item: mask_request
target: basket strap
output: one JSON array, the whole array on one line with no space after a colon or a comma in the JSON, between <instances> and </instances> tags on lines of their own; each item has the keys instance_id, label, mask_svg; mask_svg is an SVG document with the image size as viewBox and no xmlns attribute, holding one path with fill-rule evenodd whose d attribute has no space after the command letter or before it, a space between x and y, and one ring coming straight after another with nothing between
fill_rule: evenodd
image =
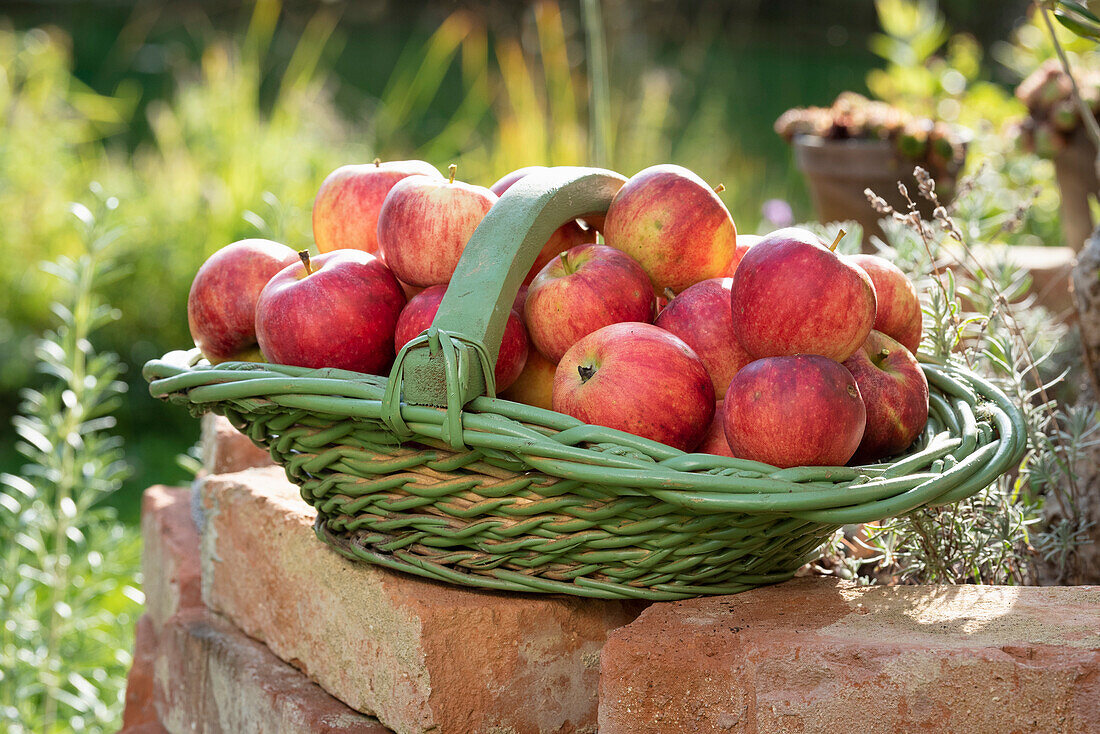
<instances>
[{"instance_id":1,"label":"basket strap","mask_svg":"<svg viewBox=\"0 0 1100 734\"><path fill-rule=\"evenodd\" d=\"M493 371L508 315L521 283L554 230L571 219L597 212L605 212L614 196L626 179L619 174L595 168L560 167L529 174L508 189L489 211L468 242L431 328L402 348L392 369L383 407L383 420L401 437L412 435L400 414L401 403L447 408L446 426L453 446L461 446L461 408L476 397L494 394Z\"/></svg>"},{"instance_id":2,"label":"basket strap","mask_svg":"<svg viewBox=\"0 0 1100 734\"><path fill-rule=\"evenodd\" d=\"M400 408L405 376L405 356L412 349L426 345L431 356L436 359L442 359L446 385L450 394L450 386L460 385L469 379L471 364L470 357L471 353L477 356L477 363L486 379L486 394L490 397L495 397L495 377L488 353L484 345L461 334L452 334L432 325L429 329L406 344L398 355L394 369L388 381L383 397L381 418L394 434L403 439L409 439L415 434L403 419ZM464 451L468 449L462 438L463 431L461 405L455 401L449 401L446 407L446 416L441 425L442 437L455 451Z\"/></svg>"}]
</instances>

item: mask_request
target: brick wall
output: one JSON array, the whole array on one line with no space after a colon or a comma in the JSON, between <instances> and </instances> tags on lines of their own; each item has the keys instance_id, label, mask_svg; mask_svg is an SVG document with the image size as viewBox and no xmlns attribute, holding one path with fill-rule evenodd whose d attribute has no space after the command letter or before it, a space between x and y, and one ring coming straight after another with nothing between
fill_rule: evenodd
<instances>
[{"instance_id":1,"label":"brick wall","mask_svg":"<svg viewBox=\"0 0 1100 734\"><path fill-rule=\"evenodd\" d=\"M734 596L649 605L542 595L514 595L462 589L348 561L318 542L311 528L313 512L281 474L224 422L208 419L204 424L209 473L195 490L157 486L146 491L143 506L146 613L139 623L123 728L124 732L406 732L512 734L555 732L804 732L858 730L862 732L1100 732L1100 588L923 587L859 588L824 579L807 578ZM200 536L192 516L194 501L200 499L205 528Z\"/></svg>"}]
</instances>

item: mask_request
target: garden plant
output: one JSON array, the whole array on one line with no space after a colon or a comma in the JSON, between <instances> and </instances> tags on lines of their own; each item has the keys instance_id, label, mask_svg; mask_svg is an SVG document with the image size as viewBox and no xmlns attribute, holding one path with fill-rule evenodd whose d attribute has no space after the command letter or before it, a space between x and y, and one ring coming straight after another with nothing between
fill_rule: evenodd
<instances>
[{"instance_id":1,"label":"garden plant","mask_svg":"<svg viewBox=\"0 0 1100 734\"><path fill-rule=\"evenodd\" d=\"M712 90L741 83L718 36L703 35L650 63L638 64L617 20L600 14L598 3L534 2L513 34L469 10L451 11L391 42L392 58L370 94L352 88L338 71L342 52L356 50L338 6L326 6L299 19L275 0L257 0L236 24L193 23L185 41L153 42L158 19L139 6L126 23L110 60L120 74L91 81L79 71L79 29L0 26L0 102L0 247L16 266L0 269L0 288L10 295L0 316L0 403L13 418L0 448L0 726L12 731L114 731L119 726L135 621L142 605L136 497L153 482L186 483L197 470L196 425L183 411L149 399L139 366L173 348L191 345L185 306L193 277L206 258L229 243L259 237L305 250L315 240L310 211L325 175L346 164L422 158L480 187L523 165L604 167L632 175L656 163L672 161L698 173L737 221L738 236L769 233L791 209L811 220L810 196L769 124L781 110L745 133L749 115ZM903 120L936 119L939 131L966 129L965 164L950 176L923 165L903 189L878 187L869 193L876 233L853 221L799 224L845 256L866 249L896 264L921 294L924 334L919 351L932 367L973 371L1005 393L1022 417L1028 445L1020 462L964 499L866 523L834 522L821 555L798 573L827 574L860 583L1075 584L1100 580L1100 474L1099 304L1081 300L1081 322L1049 310L1008 253L1013 246L1056 245L1075 238L1060 206L1057 145L1092 140L1091 79L1100 22L1081 2L1036 2L1004 40L985 46L967 32L952 33L944 14L928 0L875 0L874 60L814 97L788 99L789 107L827 105L840 94ZM1100 265L1100 241L1081 236L1080 278ZM149 64L150 53L164 63L159 92L134 70ZM1020 82L1039 73L1060 96L1035 102L1046 86ZM950 160L963 164L953 137ZM523 393L522 378L504 397ZM624 57L641 72L623 73Z\"/></svg>"}]
</instances>

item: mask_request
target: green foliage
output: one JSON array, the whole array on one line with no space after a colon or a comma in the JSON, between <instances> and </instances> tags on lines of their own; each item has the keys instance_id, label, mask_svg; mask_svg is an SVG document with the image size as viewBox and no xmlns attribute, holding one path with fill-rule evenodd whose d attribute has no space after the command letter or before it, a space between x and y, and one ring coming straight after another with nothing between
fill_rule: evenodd
<instances>
[{"instance_id":1,"label":"green foliage","mask_svg":"<svg viewBox=\"0 0 1100 734\"><path fill-rule=\"evenodd\" d=\"M4 311L0 312L0 339L17 345L23 336L22 349L5 349L0 356L0 390L13 391L28 379L34 333L41 331L53 287L46 276L20 264L77 250L81 245L69 226L65 208L85 190L91 172L108 164L102 144L104 136L120 129L127 119L133 99L95 95L71 75L71 58L65 37L39 29L20 34L0 26L0 143L0 216L5 224L0 228L0 247L10 262L0 273L0 287L6 295Z\"/></svg>"},{"instance_id":2,"label":"green foliage","mask_svg":"<svg viewBox=\"0 0 1100 734\"><path fill-rule=\"evenodd\" d=\"M0 620L0 720L9 732L114 731L119 724L132 631L143 597L134 586L140 546L137 530L119 523L113 510L100 502L119 487L127 472L121 439L111 432L125 386L119 379L122 367L114 353L96 351L89 340L120 315L101 295L126 274L111 253L122 231L106 227L103 219L118 201L100 198L95 215L85 205L73 205L83 250L77 257L61 257L42 267L61 282L51 309L57 324L38 341L34 352L45 383L41 389L23 389L20 413L14 420L19 451L28 462L18 475L0 476Z\"/></svg>"},{"instance_id":3,"label":"green foliage","mask_svg":"<svg viewBox=\"0 0 1100 734\"><path fill-rule=\"evenodd\" d=\"M1010 70L1016 78L1022 79L1041 66L1045 61L1058 59L1054 43L1042 18L1033 8L1026 22L1014 29L1008 41L994 44L991 51L992 56L1001 64ZM1064 49L1072 65L1077 66L1087 63L1087 57L1095 57L1097 50L1096 42L1088 38L1081 37L1063 26L1055 24L1054 30L1058 42Z\"/></svg>"},{"instance_id":4,"label":"green foliage","mask_svg":"<svg viewBox=\"0 0 1100 734\"><path fill-rule=\"evenodd\" d=\"M1054 6L1054 17L1061 25L1080 37L1100 41L1100 19L1083 4L1069 0L1054 0L1050 4Z\"/></svg>"},{"instance_id":5,"label":"green foliage","mask_svg":"<svg viewBox=\"0 0 1100 734\"><path fill-rule=\"evenodd\" d=\"M872 40L872 48L887 61L886 69L869 71L866 84L875 97L913 113L963 126L974 132L969 147L967 173L979 172L981 180L976 188L985 194L968 202L974 210L967 217L990 221L1008 216L1024 201L1030 201L1031 211L1022 228L1013 233L1010 244L1061 244L1058 208L1059 198L1052 163L1018 149L1014 124L1026 114L1025 106L1000 85L992 81L980 45L968 34L951 34L934 2L923 0L881 0L875 3L883 33ZM998 59L1003 60L1007 53L1002 45ZM968 235L982 242L981 235L973 232ZM1016 35L1031 38L1031 34L1018 31Z\"/></svg>"}]
</instances>

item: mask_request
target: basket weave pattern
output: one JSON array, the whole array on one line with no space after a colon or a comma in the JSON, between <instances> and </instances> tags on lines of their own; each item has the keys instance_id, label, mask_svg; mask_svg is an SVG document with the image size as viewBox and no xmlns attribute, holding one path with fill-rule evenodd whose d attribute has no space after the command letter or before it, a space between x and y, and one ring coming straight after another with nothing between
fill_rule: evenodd
<instances>
[{"instance_id":1,"label":"basket weave pattern","mask_svg":"<svg viewBox=\"0 0 1100 734\"><path fill-rule=\"evenodd\" d=\"M841 524L883 519L925 505L951 502L973 493L1020 460L1024 434L1013 405L991 385L959 369L924 365L932 390L930 424L910 454L887 464L859 468L812 467L781 470L754 462L683 452L624 433L585 424L563 415L498 399L478 398L462 415L462 451L444 440L445 409L403 405L402 414L415 437L401 441L383 419L386 378L335 371L248 364L188 367L193 354L176 353L145 368L154 394L198 411L214 409L270 452L318 513L317 535L349 557L452 583L515 591L559 592L606 598L676 599L703 594L731 593L789 578Z\"/></svg>"}]
</instances>

